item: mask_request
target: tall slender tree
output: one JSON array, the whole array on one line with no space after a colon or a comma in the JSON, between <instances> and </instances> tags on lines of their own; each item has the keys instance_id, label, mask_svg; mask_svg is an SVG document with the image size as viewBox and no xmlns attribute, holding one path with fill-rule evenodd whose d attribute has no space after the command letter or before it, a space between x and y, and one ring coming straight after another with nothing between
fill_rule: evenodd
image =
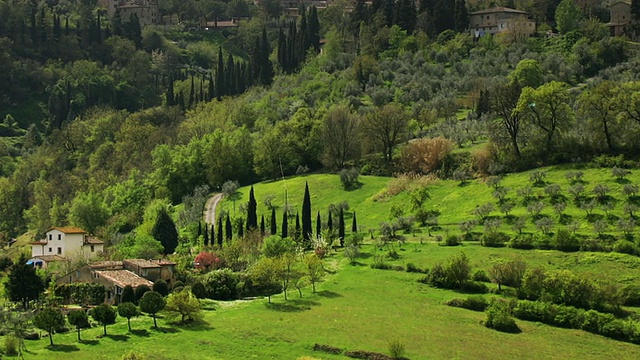
<instances>
[{"instance_id":1,"label":"tall slender tree","mask_svg":"<svg viewBox=\"0 0 640 360\"><path fill-rule=\"evenodd\" d=\"M265 222L264 215L261 215L260 228L260 232L262 237L263 236L264 238L266 229L265 226Z\"/></svg>"},{"instance_id":2,"label":"tall slender tree","mask_svg":"<svg viewBox=\"0 0 640 360\"><path fill-rule=\"evenodd\" d=\"M225 227L226 233L226 237L227 241L231 241L233 236L232 231L232 224L229 215L227 215L226 220Z\"/></svg>"},{"instance_id":3,"label":"tall slender tree","mask_svg":"<svg viewBox=\"0 0 640 360\"><path fill-rule=\"evenodd\" d=\"M357 233L357 226L356 213L354 210L353 215L352 223L352 227L351 229L352 233Z\"/></svg>"},{"instance_id":4,"label":"tall slender tree","mask_svg":"<svg viewBox=\"0 0 640 360\"><path fill-rule=\"evenodd\" d=\"M216 71L216 81L215 88L217 91L216 96L218 100L221 100L224 95L226 95L226 85L224 82L225 79L223 53L222 55L222 50L220 47L218 57L218 65Z\"/></svg>"},{"instance_id":5,"label":"tall slender tree","mask_svg":"<svg viewBox=\"0 0 640 360\"><path fill-rule=\"evenodd\" d=\"M204 233L203 238L204 236L204 246L208 246L209 244L209 239L208 226L205 226Z\"/></svg>"},{"instance_id":6,"label":"tall slender tree","mask_svg":"<svg viewBox=\"0 0 640 360\"><path fill-rule=\"evenodd\" d=\"M316 238L320 238L322 229L322 222L320 213L318 210L316 221Z\"/></svg>"},{"instance_id":7,"label":"tall slender tree","mask_svg":"<svg viewBox=\"0 0 640 360\"><path fill-rule=\"evenodd\" d=\"M466 0L455 0L454 16L455 30L462 33L468 30L469 24L469 18L468 11L466 5Z\"/></svg>"},{"instance_id":8,"label":"tall slender tree","mask_svg":"<svg viewBox=\"0 0 640 360\"><path fill-rule=\"evenodd\" d=\"M303 199L302 210L302 235L305 245L308 246L311 238L312 231L311 206L311 202L309 188L308 183L305 183L305 190Z\"/></svg>"},{"instance_id":9,"label":"tall slender tree","mask_svg":"<svg viewBox=\"0 0 640 360\"><path fill-rule=\"evenodd\" d=\"M218 227L217 236L218 244L219 248L222 248L223 244L223 238L224 240L223 231L223 220L221 216L218 219Z\"/></svg>"},{"instance_id":10,"label":"tall slender tree","mask_svg":"<svg viewBox=\"0 0 640 360\"><path fill-rule=\"evenodd\" d=\"M173 254L178 244L178 235L175 224L164 207L160 211L151 232L152 236L161 243L164 249L164 254Z\"/></svg>"},{"instance_id":11,"label":"tall slender tree","mask_svg":"<svg viewBox=\"0 0 640 360\"><path fill-rule=\"evenodd\" d=\"M241 239L244 237L244 231L243 220L241 217L238 222L238 238Z\"/></svg>"},{"instance_id":12,"label":"tall slender tree","mask_svg":"<svg viewBox=\"0 0 640 360\"><path fill-rule=\"evenodd\" d=\"M215 241L215 230L213 222L210 227L210 242L211 246L214 246L216 242Z\"/></svg>"},{"instance_id":13,"label":"tall slender tree","mask_svg":"<svg viewBox=\"0 0 640 360\"><path fill-rule=\"evenodd\" d=\"M332 214L330 210L329 212L327 224L327 229L328 227L329 231L333 231L333 225Z\"/></svg>"},{"instance_id":14,"label":"tall slender tree","mask_svg":"<svg viewBox=\"0 0 640 360\"><path fill-rule=\"evenodd\" d=\"M310 12L308 27L308 36L310 45L316 53L320 53L320 24L318 18L317 8L314 6L312 6Z\"/></svg>"},{"instance_id":15,"label":"tall slender tree","mask_svg":"<svg viewBox=\"0 0 640 360\"><path fill-rule=\"evenodd\" d=\"M271 216L270 229L270 234L272 235L276 235L277 231L277 224L276 217L275 208L272 208Z\"/></svg>"},{"instance_id":16,"label":"tall slender tree","mask_svg":"<svg viewBox=\"0 0 640 360\"><path fill-rule=\"evenodd\" d=\"M281 236L283 239L288 237L288 216L286 211L283 211L282 226L281 232Z\"/></svg>"},{"instance_id":17,"label":"tall slender tree","mask_svg":"<svg viewBox=\"0 0 640 360\"><path fill-rule=\"evenodd\" d=\"M339 218L339 224L338 235L340 242L340 246L342 247L344 246L345 232L344 212L342 208L340 209Z\"/></svg>"},{"instance_id":18,"label":"tall slender tree","mask_svg":"<svg viewBox=\"0 0 640 360\"><path fill-rule=\"evenodd\" d=\"M253 185L250 190L248 203L247 210L247 216L246 229L249 230L253 229L257 229L258 225L257 218L257 204L254 193Z\"/></svg>"},{"instance_id":19,"label":"tall slender tree","mask_svg":"<svg viewBox=\"0 0 640 360\"><path fill-rule=\"evenodd\" d=\"M295 233L294 237L296 241L298 241L300 237L301 228L300 219L299 213L296 213L295 228Z\"/></svg>"}]
</instances>

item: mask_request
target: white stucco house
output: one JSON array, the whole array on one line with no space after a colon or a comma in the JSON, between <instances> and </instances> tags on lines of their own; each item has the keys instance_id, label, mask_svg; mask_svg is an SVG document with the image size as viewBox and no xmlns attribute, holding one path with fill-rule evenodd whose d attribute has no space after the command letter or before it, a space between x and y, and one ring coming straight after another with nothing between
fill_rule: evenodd
<instances>
[{"instance_id":1,"label":"white stucco house","mask_svg":"<svg viewBox=\"0 0 640 360\"><path fill-rule=\"evenodd\" d=\"M86 231L79 228L69 227L55 227L47 231L43 239L30 243L32 250L32 257L29 261L35 266L46 268L49 262L60 261L65 259L81 257L85 259L90 259L95 257L104 250L104 242L94 237L89 236Z\"/></svg>"}]
</instances>

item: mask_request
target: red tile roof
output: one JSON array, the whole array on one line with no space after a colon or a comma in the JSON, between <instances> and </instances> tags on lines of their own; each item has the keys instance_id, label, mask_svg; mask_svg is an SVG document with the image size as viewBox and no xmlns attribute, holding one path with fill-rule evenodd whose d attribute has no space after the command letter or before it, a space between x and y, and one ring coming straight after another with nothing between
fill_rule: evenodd
<instances>
[{"instance_id":1,"label":"red tile roof","mask_svg":"<svg viewBox=\"0 0 640 360\"><path fill-rule=\"evenodd\" d=\"M43 240L45 239L42 240L31 242L28 244L35 245L44 245L48 244L47 240Z\"/></svg>"},{"instance_id":2,"label":"red tile roof","mask_svg":"<svg viewBox=\"0 0 640 360\"><path fill-rule=\"evenodd\" d=\"M145 285L150 287L154 286L152 282L139 276L132 272L128 270L103 270L94 272L100 277L119 286L120 287L124 287L128 285L132 286L134 288L141 285Z\"/></svg>"},{"instance_id":3,"label":"red tile roof","mask_svg":"<svg viewBox=\"0 0 640 360\"><path fill-rule=\"evenodd\" d=\"M499 13L511 13L524 14L528 14L524 11L518 10L510 8L504 7L495 7L493 8L477 11L470 13L470 15L482 14Z\"/></svg>"},{"instance_id":4,"label":"red tile roof","mask_svg":"<svg viewBox=\"0 0 640 360\"><path fill-rule=\"evenodd\" d=\"M141 268L159 268L160 266L159 264L155 263L150 260L140 259L127 259L123 262L128 263L137 266Z\"/></svg>"},{"instance_id":5,"label":"red tile roof","mask_svg":"<svg viewBox=\"0 0 640 360\"><path fill-rule=\"evenodd\" d=\"M37 259L44 260L42 261L49 262L61 261L65 261L67 260L63 257L58 255L38 255L40 256L35 256L30 259L30 260Z\"/></svg>"},{"instance_id":6,"label":"red tile roof","mask_svg":"<svg viewBox=\"0 0 640 360\"><path fill-rule=\"evenodd\" d=\"M86 233L86 231L82 229L74 227L54 227L50 229L49 230L49 231L56 230L60 231L66 234L82 234Z\"/></svg>"},{"instance_id":7,"label":"red tile roof","mask_svg":"<svg viewBox=\"0 0 640 360\"><path fill-rule=\"evenodd\" d=\"M84 242L86 244L105 244L104 241L101 240L97 238L93 237L85 237Z\"/></svg>"},{"instance_id":8,"label":"red tile roof","mask_svg":"<svg viewBox=\"0 0 640 360\"><path fill-rule=\"evenodd\" d=\"M123 265L123 261L117 261L108 260L104 261L97 261L89 264L89 267L93 269L100 269L104 270L109 269L122 269Z\"/></svg>"}]
</instances>

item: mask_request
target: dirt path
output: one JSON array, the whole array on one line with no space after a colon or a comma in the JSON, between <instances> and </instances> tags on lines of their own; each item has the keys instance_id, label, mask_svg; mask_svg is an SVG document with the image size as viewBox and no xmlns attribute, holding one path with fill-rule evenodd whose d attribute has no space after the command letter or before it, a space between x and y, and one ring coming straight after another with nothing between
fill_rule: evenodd
<instances>
[{"instance_id":1,"label":"dirt path","mask_svg":"<svg viewBox=\"0 0 640 360\"><path fill-rule=\"evenodd\" d=\"M205 208L205 214L204 212L205 223L210 224L214 224L214 223L216 219L216 208L221 199L222 199L223 195L222 193L219 193L214 195L208 199Z\"/></svg>"}]
</instances>

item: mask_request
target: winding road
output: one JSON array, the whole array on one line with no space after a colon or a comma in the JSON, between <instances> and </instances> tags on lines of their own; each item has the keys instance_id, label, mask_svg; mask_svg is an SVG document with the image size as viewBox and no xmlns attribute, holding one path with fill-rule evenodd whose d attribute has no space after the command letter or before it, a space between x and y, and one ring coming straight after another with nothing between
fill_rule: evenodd
<instances>
[{"instance_id":1,"label":"winding road","mask_svg":"<svg viewBox=\"0 0 640 360\"><path fill-rule=\"evenodd\" d=\"M209 198L206 203L205 208L204 216L205 220L205 223L210 224L214 224L216 220L216 208L221 199L222 199L223 195L222 193L218 193Z\"/></svg>"}]
</instances>

